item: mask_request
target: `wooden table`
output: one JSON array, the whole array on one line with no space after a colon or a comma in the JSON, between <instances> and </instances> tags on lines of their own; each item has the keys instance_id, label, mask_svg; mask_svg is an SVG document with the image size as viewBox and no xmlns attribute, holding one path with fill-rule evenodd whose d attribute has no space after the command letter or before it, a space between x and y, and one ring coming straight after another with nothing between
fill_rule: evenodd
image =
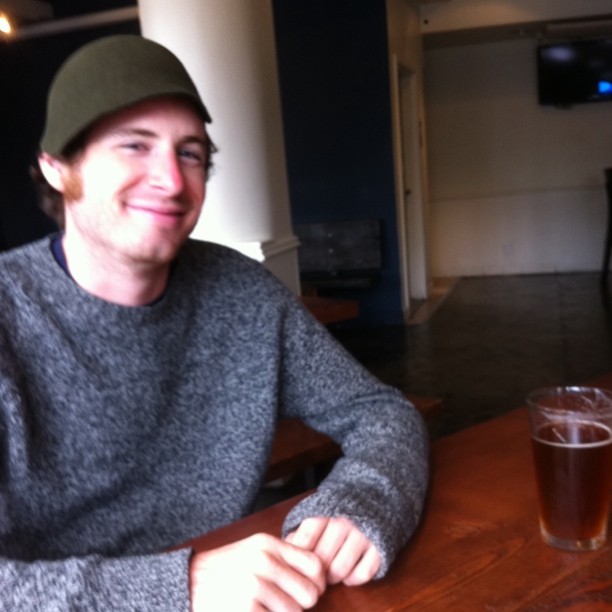
<instances>
[{"instance_id":1,"label":"wooden table","mask_svg":"<svg viewBox=\"0 0 612 612\"><path fill-rule=\"evenodd\" d=\"M432 473L429 497L422 524L412 540L398 557L389 574L383 579L361 587L333 586L323 596L315 610L346 612L387 612L407 609L441 611L592 611L612 610L612 544L596 552L564 552L547 546L540 540L527 411L523 408L441 439L432 445ZM269 508L202 537L192 543L198 550L209 549L260 531L278 534L284 517L297 498ZM590 383L612 389L611 374Z\"/></svg>"}]
</instances>

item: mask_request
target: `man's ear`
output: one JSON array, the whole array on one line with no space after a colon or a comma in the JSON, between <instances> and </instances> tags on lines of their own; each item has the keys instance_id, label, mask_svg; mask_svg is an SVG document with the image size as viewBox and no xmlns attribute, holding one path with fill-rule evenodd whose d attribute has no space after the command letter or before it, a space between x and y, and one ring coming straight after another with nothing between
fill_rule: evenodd
<instances>
[{"instance_id":1,"label":"man's ear","mask_svg":"<svg viewBox=\"0 0 612 612\"><path fill-rule=\"evenodd\" d=\"M58 159L46 153L42 152L38 157L39 167L44 177L50 186L60 193L64 193L64 180L66 165Z\"/></svg>"}]
</instances>

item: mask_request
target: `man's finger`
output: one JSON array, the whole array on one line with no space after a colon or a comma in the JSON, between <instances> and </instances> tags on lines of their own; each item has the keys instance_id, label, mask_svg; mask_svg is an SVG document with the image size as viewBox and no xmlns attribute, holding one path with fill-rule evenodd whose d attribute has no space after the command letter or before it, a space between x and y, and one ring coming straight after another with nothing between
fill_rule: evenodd
<instances>
[{"instance_id":1,"label":"man's finger","mask_svg":"<svg viewBox=\"0 0 612 612\"><path fill-rule=\"evenodd\" d=\"M287 536L286 540L295 546L308 550L314 550L321 536L324 532L330 520L324 517L313 517L306 519L291 533Z\"/></svg>"},{"instance_id":2,"label":"man's finger","mask_svg":"<svg viewBox=\"0 0 612 612\"><path fill-rule=\"evenodd\" d=\"M341 581L348 586L355 586L367 583L374 578L380 568L381 562L380 555L377 550L372 544L369 547L348 576Z\"/></svg>"}]
</instances>

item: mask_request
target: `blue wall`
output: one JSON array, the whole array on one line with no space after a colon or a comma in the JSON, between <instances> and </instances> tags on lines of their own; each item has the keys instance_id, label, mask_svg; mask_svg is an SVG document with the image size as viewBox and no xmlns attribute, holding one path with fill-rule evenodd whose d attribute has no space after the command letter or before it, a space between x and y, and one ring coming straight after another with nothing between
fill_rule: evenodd
<instances>
[{"instance_id":1,"label":"blue wall","mask_svg":"<svg viewBox=\"0 0 612 612\"><path fill-rule=\"evenodd\" d=\"M383 272L373 289L333 290L332 296L359 298L362 315L359 322L367 324L393 324L402 322L401 293L396 216L389 80L388 49L385 4L384 0L349 2L342 0L274 0L274 6L279 68L293 224L372 218L382 220Z\"/></svg>"}]
</instances>

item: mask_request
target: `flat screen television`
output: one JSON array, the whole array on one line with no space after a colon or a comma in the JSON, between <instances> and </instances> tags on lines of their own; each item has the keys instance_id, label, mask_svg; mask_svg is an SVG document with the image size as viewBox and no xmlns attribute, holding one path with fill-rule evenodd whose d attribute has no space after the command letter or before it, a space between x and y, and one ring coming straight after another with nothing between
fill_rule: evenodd
<instances>
[{"instance_id":1,"label":"flat screen television","mask_svg":"<svg viewBox=\"0 0 612 612\"><path fill-rule=\"evenodd\" d=\"M540 104L564 107L580 103L612 101L612 38L538 45L537 52L538 96Z\"/></svg>"}]
</instances>

